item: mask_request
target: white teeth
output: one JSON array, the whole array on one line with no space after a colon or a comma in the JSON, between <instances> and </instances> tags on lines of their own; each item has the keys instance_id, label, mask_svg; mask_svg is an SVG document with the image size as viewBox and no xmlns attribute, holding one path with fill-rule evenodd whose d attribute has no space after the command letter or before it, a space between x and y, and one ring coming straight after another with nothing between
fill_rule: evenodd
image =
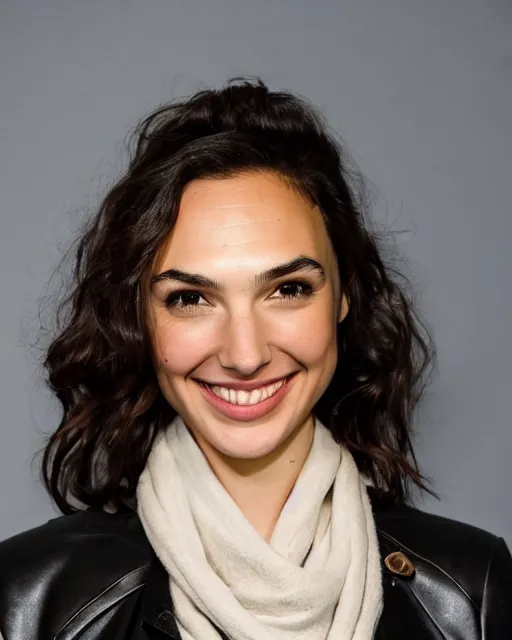
<instances>
[{"instance_id":1,"label":"white teeth","mask_svg":"<svg viewBox=\"0 0 512 640\"><path fill-rule=\"evenodd\" d=\"M249 403L250 393L246 391L242 390L243 391L238 391L236 395L237 404L243 404L241 405L247 404ZM231 391L230 394L231 396Z\"/></svg>"},{"instance_id":2,"label":"white teeth","mask_svg":"<svg viewBox=\"0 0 512 640\"><path fill-rule=\"evenodd\" d=\"M230 396L229 389L228 389L224 387L215 387L216 391L216 394L223 399L228 402L230 401Z\"/></svg>"},{"instance_id":3,"label":"white teeth","mask_svg":"<svg viewBox=\"0 0 512 640\"><path fill-rule=\"evenodd\" d=\"M220 386L214 386L210 387L214 394L226 401L233 404L244 405L254 405L259 403L275 394L280 389L285 382L282 380L269 386L253 390L249 392L244 390L235 390Z\"/></svg>"},{"instance_id":4,"label":"white teeth","mask_svg":"<svg viewBox=\"0 0 512 640\"><path fill-rule=\"evenodd\" d=\"M255 389L255 390L250 391L248 404L252 405L260 402L262 397L262 390L260 389Z\"/></svg>"}]
</instances>

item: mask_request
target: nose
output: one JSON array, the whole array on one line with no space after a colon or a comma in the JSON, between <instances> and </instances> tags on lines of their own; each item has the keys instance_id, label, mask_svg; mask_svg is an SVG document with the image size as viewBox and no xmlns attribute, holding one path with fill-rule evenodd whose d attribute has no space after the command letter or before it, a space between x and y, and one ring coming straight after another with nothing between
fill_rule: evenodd
<instances>
[{"instance_id":1,"label":"nose","mask_svg":"<svg viewBox=\"0 0 512 640\"><path fill-rule=\"evenodd\" d=\"M266 338L266 333L262 322L252 315L244 314L230 316L223 329L223 345L219 354L219 359L222 367L231 370L241 376L248 377L255 374L263 367L270 362L271 357L270 348Z\"/></svg>"}]
</instances>

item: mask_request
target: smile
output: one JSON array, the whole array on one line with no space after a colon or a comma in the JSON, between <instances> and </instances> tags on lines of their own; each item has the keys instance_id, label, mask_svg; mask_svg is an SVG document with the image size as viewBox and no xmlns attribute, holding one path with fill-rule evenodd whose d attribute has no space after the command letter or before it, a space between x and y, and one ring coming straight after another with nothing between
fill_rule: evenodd
<instances>
[{"instance_id":1,"label":"smile","mask_svg":"<svg viewBox=\"0 0 512 640\"><path fill-rule=\"evenodd\" d=\"M218 397L231 404L248 406L257 404L273 396L283 385L285 381L284 379L273 384L249 391L241 390L236 390L231 388L220 386L211 386L211 391Z\"/></svg>"},{"instance_id":2,"label":"smile","mask_svg":"<svg viewBox=\"0 0 512 640\"><path fill-rule=\"evenodd\" d=\"M262 418L279 406L288 393L294 381L295 374L254 389L236 389L226 386L216 385L197 381L203 396L214 409L223 415L237 421L245 422Z\"/></svg>"}]
</instances>

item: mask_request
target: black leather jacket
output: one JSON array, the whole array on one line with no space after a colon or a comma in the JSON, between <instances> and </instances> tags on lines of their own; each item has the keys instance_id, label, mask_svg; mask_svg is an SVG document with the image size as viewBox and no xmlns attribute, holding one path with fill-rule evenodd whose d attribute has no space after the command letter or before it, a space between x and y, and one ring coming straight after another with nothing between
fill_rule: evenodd
<instances>
[{"instance_id":1,"label":"black leather jacket","mask_svg":"<svg viewBox=\"0 0 512 640\"><path fill-rule=\"evenodd\" d=\"M116 514L88 511L61 517L0 543L0 630L4 640L166 640L180 638L173 614L167 574L155 556L135 513ZM376 640L512 640L512 558L503 539L471 526L425 513L408 506L386 508L372 495L382 560L384 591L384 608L376 636Z\"/></svg>"}]
</instances>

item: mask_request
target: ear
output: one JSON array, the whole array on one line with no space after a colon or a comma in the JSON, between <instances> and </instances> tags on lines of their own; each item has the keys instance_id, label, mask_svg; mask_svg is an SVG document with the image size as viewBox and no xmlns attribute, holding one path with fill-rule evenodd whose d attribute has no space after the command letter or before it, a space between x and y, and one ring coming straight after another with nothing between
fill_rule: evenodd
<instances>
[{"instance_id":1,"label":"ear","mask_svg":"<svg viewBox=\"0 0 512 640\"><path fill-rule=\"evenodd\" d=\"M337 322L340 323L344 320L348 313L350 307L350 303L347 295L343 294L341 297L340 305Z\"/></svg>"}]
</instances>

